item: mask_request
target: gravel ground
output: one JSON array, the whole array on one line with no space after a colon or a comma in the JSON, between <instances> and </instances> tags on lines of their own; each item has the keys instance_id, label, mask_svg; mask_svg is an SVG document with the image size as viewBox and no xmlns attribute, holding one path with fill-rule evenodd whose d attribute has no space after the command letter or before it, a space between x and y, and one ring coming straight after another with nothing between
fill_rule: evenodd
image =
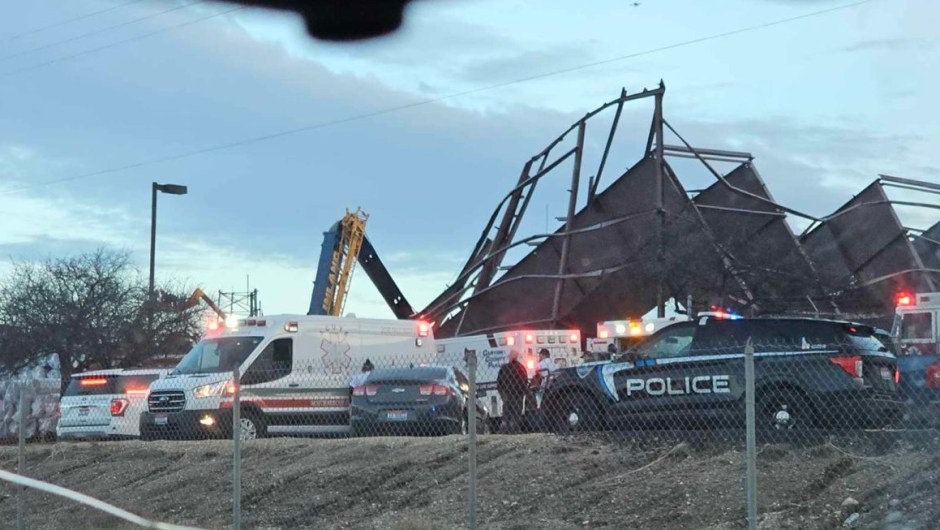
<instances>
[{"instance_id":1,"label":"gravel ground","mask_svg":"<svg viewBox=\"0 0 940 530\"><path fill-rule=\"evenodd\" d=\"M689 444L660 440L609 440L533 434L517 436L482 436L479 446L479 527L488 529L661 528L730 529L744 527L743 451L736 443ZM437 438L301 439L268 439L245 443L243 463L243 528L260 529L326 528L441 529L466 527L467 443L458 437ZM762 445L759 460L761 528L821 529L842 527L844 521L857 512L856 528L919 529L937 528L940 508L935 496L940 486L940 458L935 440L925 445L894 441L889 445L845 440L806 448L783 444ZM231 526L231 446L224 441L200 442L135 442L42 444L28 447L26 474L86 493L138 514L163 521L215 529ZM28 529L105 529L129 526L88 509L38 492L27 492ZM16 509L14 488L0 484L0 527L12 528ZM1 447L0 467L16 469L16 449Z\"/></svg>"}]
</instances>

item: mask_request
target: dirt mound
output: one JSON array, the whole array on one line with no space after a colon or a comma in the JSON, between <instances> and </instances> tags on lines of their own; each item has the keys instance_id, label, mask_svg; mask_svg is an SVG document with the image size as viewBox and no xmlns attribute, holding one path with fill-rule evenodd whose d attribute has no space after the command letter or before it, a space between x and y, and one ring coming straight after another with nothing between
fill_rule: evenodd
<instances>
[{"instance_id":1,"label":"dirt mound","mask_svg":"<svg viewBox=\"0 0 940 530\"><path fill-rule=\"evenodd\" d=\"M743 451L733 445L643 444L543 435L483 436L479 446L479 527L488 529L659 528L743 528L744 507ZM243 462L243 528L326 528L441 529L466 527L467 454L465 441L456 436L435 439L387 438L325 440L271 439L246 443ZM781 443L762 446L758 463L762 528L834 529L858 512L856 528L928 528L940 518L940 506L933 499L940 482L940 458L933 448L892 446L890 450L842 443L800 449ZM28 447L27 474L95 496L141 515L165 521L214 528L231 527L231 448L228 442L123 442L40 445ZM126 528L123 524L84 508L35 492L27 492L28 527L32 529ZM15 517L14 487L0 484L0 521L12 522ZM16 448L0 448L0 467L16 469ZM842 507L848 496L858 502Z\"/></svg>"}]
</instances>

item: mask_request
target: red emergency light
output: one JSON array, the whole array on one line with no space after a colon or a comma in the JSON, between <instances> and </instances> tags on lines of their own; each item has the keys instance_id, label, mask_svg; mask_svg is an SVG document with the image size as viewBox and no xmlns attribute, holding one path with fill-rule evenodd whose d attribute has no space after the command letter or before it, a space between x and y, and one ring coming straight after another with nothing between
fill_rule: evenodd
<instances>
[{"instance_id":1,"label":"red emergency light","mask_svg":"<svg viewBox=\"0 0 940 530\"><path fill-rule=\"evenodd\" d=\"M427 337L430 333L430 326L427 322L423 321L418 321L417 325L418 327L418 335L421 337Z\"/></svg>"},{"instance_id":2,"label":"red emergency light","mask_svg":"<svg viewBox=\"0 0 940 530\"><path fill-rule=\"evenodd\" d=\"M508 336L506 339L508 347L509 346L514 346L515 344L515 337L513 336Z\"/></svg>"},{"instance_id":3,"label":"red emergency light","mask_svg":"<svg viewBox=\"0 0 940 530\"><path fill-rule=\"evenodd\" d=\"M896 306L909 306L913 305L913 297L909 293L901 292L897 294L896 301Z\"/></svg>"},{"instance_id":4,"label":"red emergency light","mask_svg":"<svg viewBox=\"0 0 940 530\"><path fill-rule=\"evenodd\" d=\"M603 328L599 330L598 334L598 338L603 339L607 339L609 336L609 331L605 328Z\"/></svg>"}]
</instances>

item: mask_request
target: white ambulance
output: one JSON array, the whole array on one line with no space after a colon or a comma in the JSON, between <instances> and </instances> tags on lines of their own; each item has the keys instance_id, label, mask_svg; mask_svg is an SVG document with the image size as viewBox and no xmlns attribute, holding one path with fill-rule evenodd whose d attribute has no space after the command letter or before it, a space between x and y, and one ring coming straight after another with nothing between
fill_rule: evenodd
<instances>
[{"instance_id":1,"label":"white ambulance","mask_svg":"<svg viewBox=\"0 0 940 530\"><path fill-rule=\"evenodd\" d=\"M466 370L464 355L466 349L475 350L477 354L477 379L478 397L484 400L495 430L502 415L502 401L496 389L497 377L500 367L507 363L510 351L515 350L520 353L520 360L526 368L530 379L535 376L539 362L539 350L547 349L556 367L561 368L575 366L582 362L581 335L578 330L520 330L481 335L463 336L436 340L437 362Z\"/></svg>"},{"instance_id":2,"label":"white ambulance","mask_svg":"<svg viewBox=\"0 0 940 530\"><path fill-rule=\"evenodd\" d=\"M312 434L349 432L350 382L368 360L376 368L425 364L434 362L435 344L429 324L422 321L366 319L345 317L294 315L280 315L243 319L230 319L207 334L180 362L169 375L151 384L147 409L141 416L141 439L195 438L230 436L234 390L233 369L239 369L241 410L240 435L245 440L272 434Z\"/></svg>"}]
</instances>

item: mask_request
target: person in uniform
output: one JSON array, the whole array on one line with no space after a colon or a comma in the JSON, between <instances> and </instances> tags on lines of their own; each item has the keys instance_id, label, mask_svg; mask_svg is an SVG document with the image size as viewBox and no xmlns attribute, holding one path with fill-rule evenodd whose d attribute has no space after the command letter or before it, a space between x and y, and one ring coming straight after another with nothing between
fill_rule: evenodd
<instances>
[{"instance_id":1,"label":"person in uniform","mask_svg":"<svg viewBox=\"0 0 940 530\"><path fill-rule=\"evenodd\" d=\"M525 366L519 361L519 351L511 350L507 362L500 369L497 376L497 390L503 402L503 426L502 431L510 434L520 432L524 398L528 390L528 375Z\"/></svg>"}]
</instances>

